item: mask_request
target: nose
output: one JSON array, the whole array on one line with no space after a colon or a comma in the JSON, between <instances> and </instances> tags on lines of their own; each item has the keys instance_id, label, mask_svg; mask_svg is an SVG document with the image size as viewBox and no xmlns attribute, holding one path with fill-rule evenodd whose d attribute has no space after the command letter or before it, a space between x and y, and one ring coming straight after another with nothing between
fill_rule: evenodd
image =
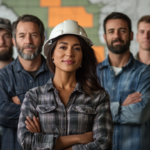
<instances>
[{"instance_id":1,"label":"nose","mask_svg":"<svg viewBox=\"0 0 150 150\"><path fill-rule=\"evenodd\" d=\"M26 35L25 40L25 44L31 44L32 42L32 40L31 35Z\"/></svg>"},{"instance_id":2,"label":"nose","mask_svg":"<svg viewBox=\"0 0 150 150\"><path fill-rule=\"evenodd\" d=\"M114 38L116 39L120 37L119 31L115 31L114 34Z\"/></svg>"},{"instance_id":3,"label":"nose","mask_svg":"<svg viewBox=\"0 0 150 150\"><path fill-rule=\"evenodd\" d=\"M148 39L150 38L150 32L148 31L149 32L145 32L144 35L145 38Z\"/></svg>"},{"instance_id":4,"label":"nose","mask_svg":"<svg viewBox=\"0 0 150 150\"><path fill-rule=\"evenodd\" d=\"M69 47L66 52L66 56L69 57L73 57L73 51L71 47Z\"/></svg>"}]
</instances>

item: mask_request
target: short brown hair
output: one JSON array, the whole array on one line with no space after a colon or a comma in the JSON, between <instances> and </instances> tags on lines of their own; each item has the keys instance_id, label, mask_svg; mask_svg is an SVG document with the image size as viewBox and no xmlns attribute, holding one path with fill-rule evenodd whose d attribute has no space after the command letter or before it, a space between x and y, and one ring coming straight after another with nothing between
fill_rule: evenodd
<instances>
[{"instance_id":1,"label":"short brown hair","mask_svg":"<svg viewBox=\"0 0 150 150\"><path fill-rule=\"evenodd\" d=\"M142 16L139 20L137 25L137 29L138 27L140 22L150 23L150 15L144 15L146 16Z\"/></svg>"},{"instance_id":2,"label":"short brown hair","mask_svg":"<svg viewBox=\"0 0 150 150\"><path fill-rule=\"evenodd\" d=\"M106 34L106 24L108 20L113 19L121 19L125 21L125 23L126 21L129 29L129 32L132 32L132 27L130 18L126 15L122 13L118 12L113 12L110 14L104 19L103 26L105 34Z\"/></svg>"},{"instance_id":3,"label":"short brown hair","mask_svg":"<svg viewBox=\"0 0 150 150\"><path fill-rule=\"evenodd\" d=\"M13 38L16 39L16 30L18 23L22 21L23 22L31 22L36 23L39 27L39 31L41 38L44 36L44 29L45 31L44 26L42 22L38 17L31 15L25 14L25 15L18 17L18 19L17 20L13 22L12 26L12 30Z\"/></svg>"}]
</instances>

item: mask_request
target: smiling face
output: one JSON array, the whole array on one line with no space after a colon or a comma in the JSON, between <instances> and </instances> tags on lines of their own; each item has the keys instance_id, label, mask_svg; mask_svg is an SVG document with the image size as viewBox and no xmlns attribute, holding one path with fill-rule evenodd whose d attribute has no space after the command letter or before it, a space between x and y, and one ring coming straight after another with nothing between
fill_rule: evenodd
<instances>
[{"instance_id":1,"label":"smiling face","mask_svg":"<svg viewBox=\"0 0 150 150\"><path fill-rule=\"evenodd\" d=\"M148 51L150 51L150 23L142 22L140 22L138 26L137 41L139 44L140 49Z\"/></svg>"},{"instance_id":2,"label":"smiling face","mask_svg":"<svg viewBox=\"0 0 150 150\"><path fill-rule=\"evenodd\" d=\"M0 29L0 60L5 61L10 60L12 57L13 50L12 47L13 46L12 41L12 37L10 33L6 30L4 29Z\"/></svg>"},{"instance_id":3,"label":"smiling face","mask_svg":"<svg viewBox=\"0 0 150 150\"><path fill-rule=\"evenodd\" d=\"M19 22L16 29L16 39L17 40L13 39L13 42L17 49L19 55L23 58L27 60L32 60L36 58L41 52L42 51L42 47L44 39L44 38L45 37L41 38L39 30L39 26L36 23L32 22Z\"/></svg>"},{"instance_id":4,"label":"smiling face","mask_svg":"<svg viewBox=\"0 0 150 150\"><path fill-rule=\"evenodd\" d=\"M82 49L79 41L77 37L72 35L67 35L58 39L57 43L52 56L53 61L55 65L55 73L59 71L70 72L76 72L77 69L81 66L82 58Z\"/></svg>"},{"instance_id":5,"label":"smiling face","mask_svg":"<svg viewBox=\"0 0 150 150\"><path fill-rule=\"evenodd\" d=\"M104 34L104 38L108 47L109 50L113 53L118 54L122 54L126 52L128 49L129 51L130 42L133 38L133 33L131 32L130 34L129 31L127 22L121 19L111 19L106 22L106 34Z\"/></svg>"}]
</instances>

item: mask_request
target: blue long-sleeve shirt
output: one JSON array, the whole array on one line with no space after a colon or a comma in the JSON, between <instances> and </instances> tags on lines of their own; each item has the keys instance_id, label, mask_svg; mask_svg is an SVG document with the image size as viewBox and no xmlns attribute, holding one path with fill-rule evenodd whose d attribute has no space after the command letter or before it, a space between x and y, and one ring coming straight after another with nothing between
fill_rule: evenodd
<instances>
[{"instance_id":1,"label":"blue long-sleeve shirt","mask_svg":"<svg viewBox=\"0 0 150 150\"><path fill-rule=\"evenodd\" d=\"M150 67L138 61L133 58L132 54L131 53L129 62L124 66L117 76L115 76L115 74L109 62L109 57L104 61L97 66L97 74L100 78L101 83L108 93L110 97L111 104L110 105L114 124L113 145L113 150L149 150L150 148L150 126L149 122L150 118ZM142 101L127 106L123 106L121 105L130 93L131 94L135 92L140 92L142 95Z\"/></svg>"},{"instance_id":2,"label":"blue long-sleeve shirt","mask_svg":"<svg viewBox=\"0 0 150 150\"><path fill-rule=\"evenodd\" d=\"M28 90L34 87L41 86L47 83L47 82L52 75L49 70L46 64L46 62L43 56L41 56L42 58L42 64L37 73L34 79L31 76L27 71L25 71L20 63L18 58L11 63L0 71L0 124L3 128L3 133L1 150L20 150L22 149L17 140L17 131L18 121L20 113L20 109L21 105L18 105L12 102L12 97L17 96L20 100L22 104L25 95Z\"/></svg>"}]
</instances>

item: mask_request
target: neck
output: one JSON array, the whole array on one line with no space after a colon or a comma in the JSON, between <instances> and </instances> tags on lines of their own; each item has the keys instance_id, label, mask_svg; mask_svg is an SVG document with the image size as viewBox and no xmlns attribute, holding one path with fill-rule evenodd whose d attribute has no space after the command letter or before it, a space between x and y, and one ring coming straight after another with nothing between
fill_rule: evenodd
<instances>
[{"instance_id":1,"label":"neck","mask_svg":"<svg viewBox=\"0 0 150 150\"><path fill-rule=\"evenodd\" d=\"M147 65L149 65L150 63L150 51L145 50L141 49L139 51L139 61Z\"/></svg>"},{"instance_id":2,"label":"neck","mask_svg":"<svg viewBox=\"0 0 150 150\"><path fill-rule=\"evenodd\" d=\"M115 54L110 51L109 52L109 59L111 66L117 67L120 68L126 65L128 62L130 58L130 54L129 50L124 53L122 54Z\"/></svg>"},{"instance_id":3,"label":"neck","mask_svg":"<svg viewBox=\"0 0 150 150\"><path fill-rule=\"evenodd\" d=\"M55 70L55 75L53 79L53 83L57 90L58 89L60 88L63 89L75 88L77 82L76 79L76 72L72 72L70 73L62 71L59 71Z\"/></svg>"},{"instance_id":4,"label":"neck","mask_svg":"<svg viewBox=\"0 0 150 150\"><path fill-rule=\"evenodd\" d=\"M39 56L38 56L33 60L26 60L19 56L18 57L21 64L23 68L27 71L35 71L39 69L41 65L42 60L40 59L42 59L40 54Z\"/></svg>"},{"instance_id":5,"label":"neck","mask_svg":"<svg viewBox=\"0 0 150 150\"><path fill-rule=\"evenodd\" d=\"M13 58L9 59L11 60L5 61L0 61L0 69L1 69L13 61Z\"/></svg>"}]
</instances>

